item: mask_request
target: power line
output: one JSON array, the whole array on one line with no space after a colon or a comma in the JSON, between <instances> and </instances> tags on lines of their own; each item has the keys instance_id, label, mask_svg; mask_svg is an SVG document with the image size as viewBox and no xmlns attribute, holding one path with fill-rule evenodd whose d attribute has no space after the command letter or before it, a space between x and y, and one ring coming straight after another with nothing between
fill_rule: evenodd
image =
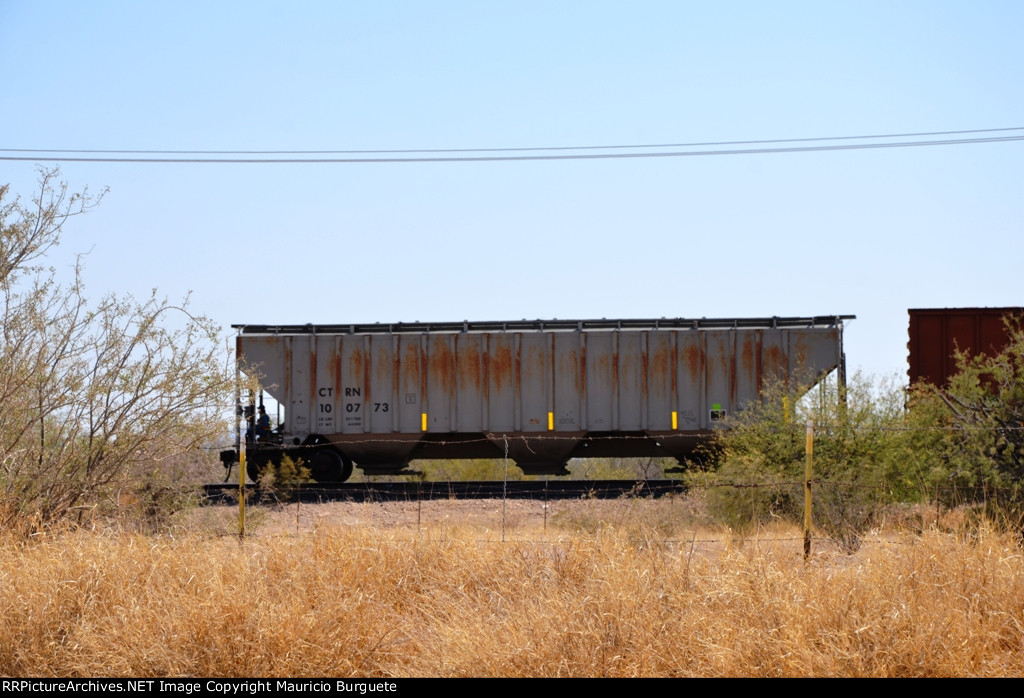
<instances>
[{"instance_id":1,"label":"power line","mask_svg":"<svg viewBox=\"0 0 1024 698\"><path fill-rule=\"evenodd\" d=\"M730 146L737 145L761 145L787 143L816 142L848 140L870 140L888 138L910 138L930 136L957 135L1014 131L1024 131L1024 127L1003 128L850 136L703 142L623 145L562 146L491 148L435 149L338 150L118 150L96 149L28 149L0 148L0 152L25 153L123 154L148 155L335 155L459 153L504 152L530 152L663 148Z\"/></svg>"},{"instance_id":2,"label":"power line","mask_svg":"<svg viewBox=\"0 0 1024 698\"><path fill-rule=\"evenodd\" d=\"M431 157L363 157L345 158L323 157L251 157L213 158L60 156L22 156L0 155L0 161L145 163L228 164L328 164L474 162L615 159L771 154L972 144L1024 140L1024 135L1007 135L1003 136L951 139L822 145L818 146L793 146L777 148L752 148L717 150L691 150L648 152L530 155L455 156ZM424 151L307 151L313 153L358 153L499 152L503 149L479 150ZM0 152L82 152L119 153L124 152L193 154L205 151L42 151L0 149ZM770 143L867 138L863 137L839 137L831 139L792 139L773 141L750 141L745 143ZM966 133L1024 130L1020 127L1011 129L995 129L959 132ZM601 146L562 147L561 150L601 149ZM624 148L670 147L665 146L608 146L604 149ZM248 151L206 151L243 155ZM533 151L556 150L560 148L520 149ZM273 154L275 151L249 151L260 154ZM303 153L303 151L278 151L282 153ZM693 145L705 146L718 145L709 143ZM897 136L877 136L887 138Z\"/></svg>"}]
</instances>

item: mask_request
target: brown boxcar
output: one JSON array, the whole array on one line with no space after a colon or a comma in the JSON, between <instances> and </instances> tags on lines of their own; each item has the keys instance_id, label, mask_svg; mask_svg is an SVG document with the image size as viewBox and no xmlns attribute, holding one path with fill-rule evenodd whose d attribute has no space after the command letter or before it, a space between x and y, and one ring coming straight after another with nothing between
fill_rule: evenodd
<instances>
[{"instance_id":1,"label":"brown boxcar","mask_svg":"<svg viewBox=\"0 0 1024 698\"><path fill-rule=\"evenodd\" d=\"M957 350L975 355L980 354L997 354L1008 345L1007 319L1020 318L1024 308L1016 307L998 308L909 309L908 373L910 384L923 380L938 386L944 386L957 371L955 354Z\"/></svg>"}]
</instances>

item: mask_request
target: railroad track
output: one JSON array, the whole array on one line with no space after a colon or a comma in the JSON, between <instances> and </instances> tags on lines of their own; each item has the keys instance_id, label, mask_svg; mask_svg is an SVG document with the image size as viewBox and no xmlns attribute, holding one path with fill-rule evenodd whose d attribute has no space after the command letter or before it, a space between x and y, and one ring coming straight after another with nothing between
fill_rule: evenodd
<instances>
[{"instance_id":1,"label":"railroad track","mask_svg":"<svg viewBox=\"0 0 1024 698\"><path fill-rule=\"evenodd\" d=\"M452 499L523 499L546 500L590 498L599 499L612 499L627 495L649 497L683 493L687 490L685 483L676 479L632 481L626 480L515 481L504 483L500 481L437 482L363 482L328 485L313 484L290 488L261 489L253 485L246 485L246 501L252 503L267 501L271 502L296 501L311 503L335 501L382 502ZM205 502L212 505L238 502L239 488L237 484L204 484Z\"/></svg>"}]
</instances>

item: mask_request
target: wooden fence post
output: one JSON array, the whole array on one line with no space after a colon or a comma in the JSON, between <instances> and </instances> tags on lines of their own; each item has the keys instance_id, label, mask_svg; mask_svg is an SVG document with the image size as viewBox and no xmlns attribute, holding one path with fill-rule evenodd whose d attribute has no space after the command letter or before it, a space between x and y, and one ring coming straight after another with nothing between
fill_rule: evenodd
<instances>
[{"instance_id":1,"label":"wooden fence post","mask_svg":"<svg viewBox=\"0 0 1024 698\"><path fill-rule=\"evenodd\" d=\"M809 418L806 424L806 457L804 491L805 495L804 518L804 559L808 560L811 550L811 513L812 509L811 488L813 445L813 421Z\"/></svg>"}]
</instances>

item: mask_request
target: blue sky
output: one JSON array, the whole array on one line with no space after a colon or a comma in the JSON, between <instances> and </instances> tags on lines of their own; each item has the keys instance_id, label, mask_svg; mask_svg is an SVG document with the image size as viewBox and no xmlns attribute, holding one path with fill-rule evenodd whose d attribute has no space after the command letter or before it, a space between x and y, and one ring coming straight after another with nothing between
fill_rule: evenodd
<instances>
[{"instance_id":1,"label":"blue sky","mask_svg":"<svg viewBox=\"0 0 1024 698\"><path fill-rule=\"evenodd\" d=\"M100 209L72 223L53 262L66 275L75 253L87 251L85 279L90 294L159 292L173 299L191 291L193 308L222 323L317 323L618 317L733 317L856 314L846 333L848 365L876 375L906 372L907 308L1023 305L1024 141L964 145L755 155L509 162L251 164L61 163L63 176L73 188L111 188ZM1024 3L1014 2L628 2L207 2L151 3L0 0L0 64L6 67L0 98L0 148L136 150L371 150L540 147L718 142L1024 127ZM0 180L28 196L36 178L36 162L0 160Z\"/></svg>"}]
</instances>

